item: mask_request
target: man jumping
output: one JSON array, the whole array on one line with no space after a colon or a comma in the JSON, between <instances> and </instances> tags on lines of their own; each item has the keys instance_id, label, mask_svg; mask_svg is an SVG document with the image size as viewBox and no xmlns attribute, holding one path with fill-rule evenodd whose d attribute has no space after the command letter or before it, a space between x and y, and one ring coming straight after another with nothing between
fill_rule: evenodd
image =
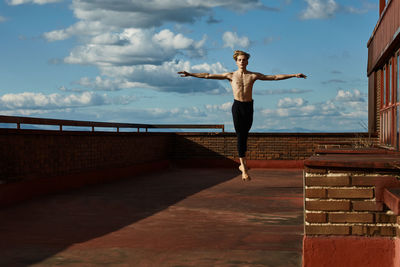
<instances>
[{"instance_id":1,"label":"man jumping","mask_svg":"<svg viewBox=\"0 0 400 267\"><path fill-rule=\"evenodd\" d=\"M266 75L259 73L247 71L248 59L250 58L250 54L239 50L235 50L233 57L238 68L235 72L231 72L222 74L196 73L191 73L184 71L177 72L183 77L187 77L190 76L198 78L224 80L229 80L233 91L234 101L232 108L232 113L235 131L237 135L237 146L240 162L239 168L242 173L242 179L245 181L250 181L251 179L249 175L246 161L247 141L249 131L252 125L253 119L253 100L252 95L253 85L256 80L282 80L290 78L306 78L306 75L301 73L295 74L271 75Z\"/></svg>"}]
</instances>

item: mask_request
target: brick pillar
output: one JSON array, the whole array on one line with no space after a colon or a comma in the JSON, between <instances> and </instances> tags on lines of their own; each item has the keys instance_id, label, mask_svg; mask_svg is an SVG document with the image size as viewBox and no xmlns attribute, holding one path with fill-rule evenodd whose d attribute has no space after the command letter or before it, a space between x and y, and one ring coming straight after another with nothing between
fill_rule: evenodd
<instances>
[{"instance_id":1,"label":"brick pillar","mask_svg":"<svg viewBox=\"0 0 400 267\"><path fill-rule=\"evenodd\" d=\"M398 216L386 208L383 203L383 184L396 178L392 176L341 172L335 172L322 174L306 172L304 178L304 192L305 204L304 208L305 226L305 234L303 242L303 267L332 267L341 266L364 267L394 267L393 263L396 258L396 246L400 246L395 241Z\"/></svg>"},{"instance_id":2,"label":"brick pillar","mask_svg":"<svg viewBox=\"0 0 400 267\"><path fill-rule=\"evenodd\" d=\"M354 175L347 173L340 173L320 175L315 175L307 173L305 179L305 235L342 235L365 236L388 236L392 237L396 236L396 215L392 215L390 211L384 211L383 204L376 192L375 183L377 176Z\"/></svg>"}]
</instances>

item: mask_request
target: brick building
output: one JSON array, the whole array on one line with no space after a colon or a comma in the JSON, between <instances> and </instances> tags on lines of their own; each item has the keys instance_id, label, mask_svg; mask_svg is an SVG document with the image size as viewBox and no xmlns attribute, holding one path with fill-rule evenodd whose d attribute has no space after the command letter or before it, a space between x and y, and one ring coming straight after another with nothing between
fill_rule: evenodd
<instances>
[{"instance_id":1,"label":"brick building","mask_svg":"<svg viewBox=\"0 0 400 267\"><path fill-rule=\"evenodd\" d=\"M400 142L399 138L400 128L400 40L400 0L379 0L379 18L370 38L368 42L368 60L367 73L369 81L369 131L378 133L381 145L397 150L400 150Z\"/></svg>"}]
</instances>

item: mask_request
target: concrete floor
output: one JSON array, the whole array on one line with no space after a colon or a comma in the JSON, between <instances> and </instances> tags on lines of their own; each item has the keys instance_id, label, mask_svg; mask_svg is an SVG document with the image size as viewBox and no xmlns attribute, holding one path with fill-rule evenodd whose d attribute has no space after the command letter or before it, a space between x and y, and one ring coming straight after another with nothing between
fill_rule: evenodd
<instances>
[{"instance_id":1,"label":"concrete floor","mask_svg":"<svg viewBox=\"0 0 400 267\"><path fill-rule=\"evenodd\" d=\"M95 186L39 198L28 202L0 210L0 266L261 266L282 267L301 266L301 253L303 230L302 170L280 169L253 169L249 171L254 180L242 183L239 171L227 169L171 169L167 171L141 176L112 183Z\"/></svg>"}]
</instances>

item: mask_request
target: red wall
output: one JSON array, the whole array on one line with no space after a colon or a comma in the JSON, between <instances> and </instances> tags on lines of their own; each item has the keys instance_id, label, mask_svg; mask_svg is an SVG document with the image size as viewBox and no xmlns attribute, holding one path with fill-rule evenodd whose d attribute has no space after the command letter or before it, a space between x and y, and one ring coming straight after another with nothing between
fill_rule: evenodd
<instances>
[{"instance_id":1,"label":"red wall","mask_svg":"<svg viewBox=\"0 0 400 267\"><path fill-rule=\"evenodd\" d=\"M305 236L303 240L303 267L378 267L396 267L400 266L399 258L400 248L399 240L395 240L391 238L379 237L331 237L313 237Z\"/></svg>"}]
</instances>

